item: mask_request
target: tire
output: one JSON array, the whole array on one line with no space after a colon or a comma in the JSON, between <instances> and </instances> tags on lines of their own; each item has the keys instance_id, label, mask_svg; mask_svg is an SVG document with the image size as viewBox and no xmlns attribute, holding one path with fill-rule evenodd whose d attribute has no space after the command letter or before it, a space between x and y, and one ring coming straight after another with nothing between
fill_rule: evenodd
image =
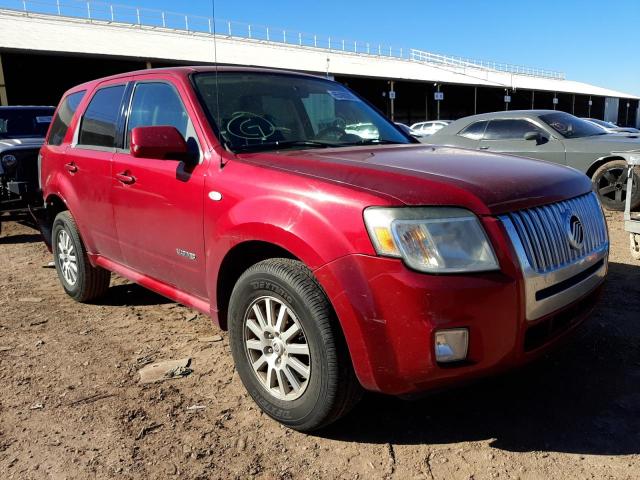
<instances>
[{"instance_id":1,"label":"tire","mask_svg":"<svg viewBox=\"0 0 640 480\"><path fill-rule=\"evenodd\" d=\"M612 160L600 166L594 173L592 177L592 183L593 189L597 194L602 204L606 209L616 211L623 211L625 207L625 203L627 194L627 184L628 164L623 160ZM634 168L634 181L631 202L631 208L633 209L640 206L640 169Z\"/></svg>"},{"instance_id":2,"label":"tire","mask_svg":"<svg viewBox=\"0 0 640 480\"><path fill-rule=\"evenodd\" d=\"M96 299L103 295L108 289L110 281L110 272L99 267L93 267L90 263L74 219L67 210L58 214L54 221L52 229L52 245L55 267L60 281L66 293L78 302L86 303Z\"/></svg>"},{"instance_id":3,"label":"tire","mask_svg":"<svg viewBox=\"0 0 640 480\"><path fill-rule=\"evenodd\" d=\"M299 431L310 431L324 427L345 415L360 398L361 388L355 376L343 336L332 308L324 292L309 269L300 262L288 259L270 259L255 264L242 274L232 292L229 309L229 332L232 352L237 371L245 387L254 400L265 413L282 424ZM278 316L283 318L278 329ZM301 352L306 344L307 354ZM253 307L261 312L260 318ZM255 371L252 364L259 365ZM307 376L299 372L308 371ZM269 318L268 309L272 312Z\"/></svg>"},{"instance_id":4,"label":"tire","mask_svg":"<svg viewBox=\"0 0 640 480\"><path fill-rule=\"evenodd\" d=\"M640 234L638 234L630 233L630 252L632 257L636 260L640 260Z\"/></svg>"}]
</instances>

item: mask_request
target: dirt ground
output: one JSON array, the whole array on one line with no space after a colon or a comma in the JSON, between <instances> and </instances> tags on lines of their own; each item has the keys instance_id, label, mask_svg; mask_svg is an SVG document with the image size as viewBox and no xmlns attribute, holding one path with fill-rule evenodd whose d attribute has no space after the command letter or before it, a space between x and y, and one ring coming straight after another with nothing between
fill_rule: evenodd
<instances>
[{"instance_id":1,"label":"dirt ground","mask_svg":"<svg viewBox=\"0 0 640 480\"><path fill-rule=\"evenodd\" d=\"M640 263L631 259L620 213L608 216L612 242L610 273L604 297L595 314L566 347L524 370L412 402L378 395L368 395L347 418L316 435L304 435L282 427L258 411L234 372L226 334L213 329L208 318L116 277L107 297L97 305L77 305L61 291L54 269L45 267L52 258L33 229L17 224L4 224L0 246L0 479L41 479L281 478L288 479L322 478L461 479L640 479ZM192 375L148 386L140 385L137 371L147 362L192 357Z\"/></svg>"}]
</instances>

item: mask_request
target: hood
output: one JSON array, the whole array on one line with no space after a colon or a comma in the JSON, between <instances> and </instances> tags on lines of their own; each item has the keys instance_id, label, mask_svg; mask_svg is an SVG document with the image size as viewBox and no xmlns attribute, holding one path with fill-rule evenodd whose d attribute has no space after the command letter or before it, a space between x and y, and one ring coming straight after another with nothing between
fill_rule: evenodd
<instances>
[{"instance_id":1,"label":"hood","mask_svg":"<svg viewBox=\"0 0 640 480\"><path fill-rule=\"evenodd\" d=\"M260 153L238 156L242 160L263 166L311 176L376 193L388 199L391 203L411 205L454 205L469 208L477 214L498 214L571 198L590 191L591 183L585 175L571 168L545 162L508 155L493 154L457 148L411 145L384 146Z\"/></svg>"},{"instance_id":2,"label":"hood","mask_svg":"<svg viewBox=\"0 0 640 480\"><path fill-rule=\"evenodd\" d=\"M612 150L627 150L640 149L640 134L624 133L612 133L608 134L595 136L570 139L563 139L566 145L573 144L587 145L591 148L597 148L608 152Z\"/></svg>"},{"instance_id":3,"label":"hood","mask_svg":"<svg viewBox=\"0 0 640 480\"><path fill-rule=\"evenodd\" d=\"M614 133L622 135L631 136L635 135L637 139L638 134L640 136L640 132L634 129L620 128L618 129L613 130L613 134Z\"/></svg>"},{"instance_id":4,"label":"hood","mask_svg":"<svg viewBox=\"0 0 640 480\"><path fill-rule=\"evenodd\" d=\"M35 138L22 138L4 139L0 139L0 152L7 149L16 149L37 148L41 147L45 139L41 137L37 137Z\"/></svg>"}]
</instances>

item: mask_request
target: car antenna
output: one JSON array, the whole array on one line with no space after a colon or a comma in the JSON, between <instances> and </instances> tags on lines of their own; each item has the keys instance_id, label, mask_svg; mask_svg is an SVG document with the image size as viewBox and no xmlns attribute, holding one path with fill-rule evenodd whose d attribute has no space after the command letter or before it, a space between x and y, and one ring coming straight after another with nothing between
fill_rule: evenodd
<instances>
[{"instance_id":1,"label":"car antenna","mask_svg":"<svg viewBox=\"0 0 640 480\"><path fill-rule=\"evenodd\" d=\"M226 142L222 136L221 129L220 101L219 88L218 71L217 48L217 42L215 6L215 0L211 0L213 42L214 52L214 67L216 98L215 100L216 104L216 121L218 132L218 137L221 144L227 151L231 152ZM221 158L221 164L224 165L224 164Z\"/></svg>"}]
</instances>

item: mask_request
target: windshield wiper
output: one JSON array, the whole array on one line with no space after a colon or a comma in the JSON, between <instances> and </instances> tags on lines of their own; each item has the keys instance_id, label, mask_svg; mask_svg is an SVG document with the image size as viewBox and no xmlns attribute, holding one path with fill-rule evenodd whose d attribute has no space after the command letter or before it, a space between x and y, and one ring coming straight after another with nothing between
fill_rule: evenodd
<instances>
[{"instance_id":1,"label":"windshield wiper","mask_svg":"<svg viewBox=\"0 0 640 480\"><path fill-rule=\"evenodd\" d=\"M354 142L342 143L335 146L348 146L367 145L371 145L394 144L405 144L404 142L394 141L395 140L377 139L363 139L360 141Z\"/></svg>"},{"instance_id":2,"label":"windshield wiper","mask_svg":"<svg viewBox=\"0 0 640 480\"><path fill-rule=\"evenodd\" d=\"M248 145L232 146L233 150L238 153L245 152L275 150L296 147L327 148L337 146L340 144L310 140L294 140L290 141L283 141L268 143L256 144Z\"/></svg>"}]
</instances>

